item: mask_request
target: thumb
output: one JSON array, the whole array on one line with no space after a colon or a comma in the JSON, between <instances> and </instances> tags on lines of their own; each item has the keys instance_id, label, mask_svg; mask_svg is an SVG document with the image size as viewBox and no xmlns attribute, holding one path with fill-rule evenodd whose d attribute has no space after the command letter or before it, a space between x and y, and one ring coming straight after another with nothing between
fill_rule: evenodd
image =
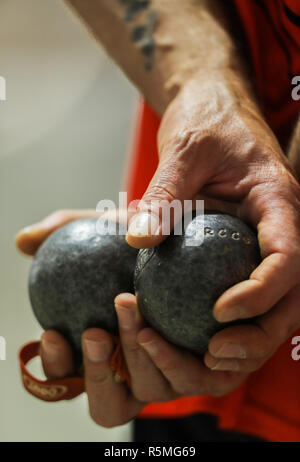
<instances>
[{"instance_id":1,"label":"thumb","mask_svg":"<svg viewBox=\"0 0 300 462\"><path fill-rule=\"evenodd\" d=\"M196 202L194 198L205 182L207 174L205 167L201 169L197 168L197 175L190 159L187 164L184 159L179 159L175 156L169 157L161 162L144 195L138 205L136 213L132 217L130 221L126 239L129 245L136 248L147 248L156 246L166 238L170 233L177 221L181 220L183 213L187 206L195 208Z\"/></svg>"},{"instance_id":2,"label":"thumb","mask_svg":"<svg viewBox=\"0 0 300 462\"><path fill-rule=\"evenodd\" d=\"M93 210L59 210L48 216L38 223L26 227L19 231L15 238L15 242L18 250L26 255L33 256L41 245L49 235L61 227L72 221L83 218L87 218L95 216L98 217L100 213Z\"/></svg>"}]
</instances>

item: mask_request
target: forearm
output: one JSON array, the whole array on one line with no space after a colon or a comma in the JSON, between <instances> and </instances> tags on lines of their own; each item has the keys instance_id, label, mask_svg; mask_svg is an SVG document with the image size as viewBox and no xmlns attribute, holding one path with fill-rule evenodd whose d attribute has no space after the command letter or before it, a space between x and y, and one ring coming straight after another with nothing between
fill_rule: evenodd
<instances>
[{"instance_id":1,"label":"forearm","mask_svg":"<svg viewBox=\"0 0 300 462\"><path fill-rule=\"evenodd\" d=\"M217 0L146 0L66 0L78 12L94 35L102 44L108 53L116 62L130 79L139 89L146 99L158 113L162 114L169 103L183 86L187 79L191 78L195 72L203 72L209 76L210 71L232 69L239 74L242 67L231 32L229 23L227 19L228 13L223 6L224 2Z\"/></svg>"}]
</instances>

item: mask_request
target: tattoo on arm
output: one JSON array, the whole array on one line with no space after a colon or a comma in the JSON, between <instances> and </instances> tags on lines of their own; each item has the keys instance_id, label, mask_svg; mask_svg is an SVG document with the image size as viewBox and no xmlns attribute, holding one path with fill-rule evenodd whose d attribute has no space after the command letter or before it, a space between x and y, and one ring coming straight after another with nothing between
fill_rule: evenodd
<instances>
[{"instance_id":1,"label":"tattoo on arm","mask_svg":"<svg viewBox=\"0 0 300 462\"><path fill-rule=\"evenodd\" d=\"M141 13L146 12L144 24L137 25L133 28L131 36L132 40L141 51L146 58L145 65L145 71L151 71L153 65L156 43L155 45L154 34L157 18L157 12L151 9L151 0L118 0L122 5L126 7L124 18L124 21L129 23L135 20Z\"/></svg>"},{"instance_id":2,"label":"tattoo on arm","mask_svg":"<svg viewBox=\"0 0 300 462\"><path fill-rule=\"evenodd\" d=\"M125 18L124 16L125 21L129 22L135 18L138 14L149 8L150 4L150 0L119 0L120 3L126 7Z\"/></svg>"}]
</instances>

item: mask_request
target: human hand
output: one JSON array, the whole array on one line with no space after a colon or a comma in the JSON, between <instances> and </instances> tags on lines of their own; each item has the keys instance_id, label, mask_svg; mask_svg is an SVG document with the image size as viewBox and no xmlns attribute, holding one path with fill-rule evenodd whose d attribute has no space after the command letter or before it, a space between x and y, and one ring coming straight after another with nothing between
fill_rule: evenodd
<instances>
[{"instance_id":1,"label":"human hand","mask_svg":"<svg viewBox=\"0 0 300 462\"><path fill-rule=\"evenodd\" d=\"M227 328L218 333L212 338L204 361L208 367L223 370L250 372L257 370L271 357L279 346L300 327L300 313L298 307L300 287L299 185L275 137L263 119L246 86L235 72L226 70L209 74L209 78L201 72L187 83L167 109L163 117L158 138L160 161L159 166L143 198L139 211L141 215L131 220L127 239L130 244L138 248L152 247L163 240L158 207L153 201L180 201L202 197L211 202L217 199L217 209L231 212L256 227L263 261L247 280L226 291L215 304L214 315L220 323L258 316L254 324ZM158 223L158 231L150 236L148 231L150 223Z\"/></svg>"},{"instance_id":2,"label":"human hand","mask_svg":"<svg viewBox=\"0 0 300 462\"><path fill-rule=\"evenodd\" d=\"M85 384L91 416L99 424L106 427L120 425L134 418L147 403L172 400L178 397L204 394L223 395L237 387L244 379L246 374L230 372L220 372L210 371L199 358L170 344L149 328L145 328L143 320L138 310L135 296L131 294L121 294L114 299L119 323L120 339L131 382L130 389L125 385L117 382L109 364L114 346L112 335L101 329L87 329L82 337ZM46 376L50 379L59 379L75 373L72 351L65 339L57 332L50 330L42 335L40 354ZM20 232L17 237L17 246L23 253L32 255L51 232L73 220L90 216L99 216L99 213L93 211L69 210L56 212L39 223Z\"/></svg>"}]
</instances>

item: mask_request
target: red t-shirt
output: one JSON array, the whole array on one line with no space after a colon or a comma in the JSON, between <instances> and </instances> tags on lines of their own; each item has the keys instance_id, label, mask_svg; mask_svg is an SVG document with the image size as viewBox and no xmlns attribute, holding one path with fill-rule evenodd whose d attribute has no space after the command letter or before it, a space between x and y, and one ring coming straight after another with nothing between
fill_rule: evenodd
<instances>
[{"instance_id":1,"label":"red t-shirt","mask_svg":"<svg viewBox=\"0 0 300 462\"><path fill-rule=\"evenodd\" d=\"M141 412L140 417L177 417L199 412L213 413L219 417L219 426L224 429L249 433L271 441L300 441L300 363L291 358L292 347L290 338L259 371L252 373L242 386L225 396L219 398L208 395L181 398L167 403L151 403ZM300 0L234 0L238 14L243 25L248 44L255 76L257 92L267 120L284 147L297 119L299 111L299 101L293 101L291 96L292 88L291 80L293 76L300 75ZM160 120L148 105L141 103L140 111L132 161L132 167L128 185L129 201L141 198L155 171L158 163L156 140ZM293 335L300 335L299 331Z\"/></svg>"}]
</instances>

